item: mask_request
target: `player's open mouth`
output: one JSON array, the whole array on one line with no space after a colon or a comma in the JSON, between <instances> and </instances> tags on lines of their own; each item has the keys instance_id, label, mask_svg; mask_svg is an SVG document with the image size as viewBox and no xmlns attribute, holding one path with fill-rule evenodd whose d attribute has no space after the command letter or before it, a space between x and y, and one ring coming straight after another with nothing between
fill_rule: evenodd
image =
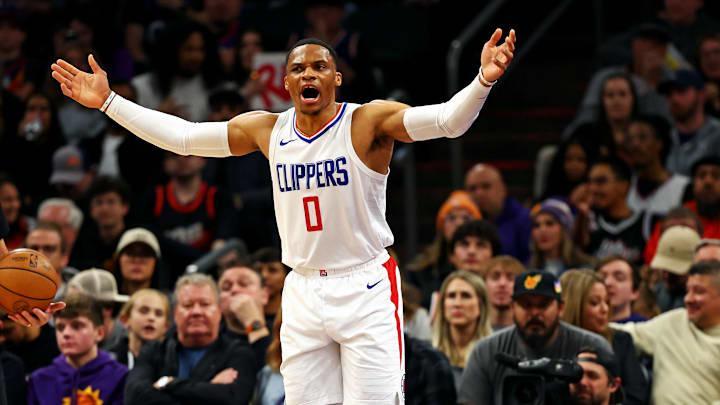
<instances>
[{"instance_id":1,"label":"player's open mouth","mask_svg":"<svg viewBox=\"0 0 720 405\"><path fill-rule=\"evenodd\" d=\"M318 101L319 99L320 94L319 90L311 86L305 86L301 91L301 100L307 103L314 103Z\"/></svg>"}]
</instances>

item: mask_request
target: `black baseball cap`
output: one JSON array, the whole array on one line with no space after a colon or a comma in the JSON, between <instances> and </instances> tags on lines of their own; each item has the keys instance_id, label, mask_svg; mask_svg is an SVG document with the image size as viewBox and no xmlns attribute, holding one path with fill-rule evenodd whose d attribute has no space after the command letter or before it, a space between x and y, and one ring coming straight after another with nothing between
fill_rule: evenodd
<instances>
[{"instance_id":1,"label":"black baseball cap","mask_svg":"<svg viewBox=\"0 0 720 405\"><path fill-rule=\"evenodd\" d=\"M691 87L693 87L699 90L703 89L705 84L704 81L698 72L688 69L681 69L676 71L675 70L673 77L659 84L658 91L662 94L669 94L671 89L685 89Z\"/></svg>"},{"instance_id":2,"label":"black baseball cap","mask_svg":"<svg viewBox=\"0 0 720 405\"><path fill-rule=\"evenodd\" d=\"M610 380L620 376L620 364L614 353L610 350L601 346L591 348L587 347L579 350L576 356L576 361L581 362L591 362L602 365L607 370ZM615 404L622 403L624 399L624 391L620 385L611 398L611 404ZM591 353L595 354L595 358L588 356L579 356L584 353Z\"/></svg>"},{"instance_id":3,"label":"black baseball cap","mask_svg":"<svg viewBox=\"0 0 720 405\"><path fill-rule=\"evenodd\" d=\"M654 23L645 23L637 26L632 32L632 38L639 38L650 39L655 41L659 43L667 44L671 41L671 37L670 33L667 28L661 25Z\"/></svg>"},{"instance_id":4,"label":"black baseball cap","mask_svg":"<svg viewBox=\"0 0 720 405\"><path fill-rule=\"evenodd\" d=\"M555 275L547 271L535 270L531 270L520 273L516 277L514 283L514 289L512 297L513 300L523 295L530 294L543 295L557 300L562 302L561 291L561 285Z\"/></svg>"}]
</instances>

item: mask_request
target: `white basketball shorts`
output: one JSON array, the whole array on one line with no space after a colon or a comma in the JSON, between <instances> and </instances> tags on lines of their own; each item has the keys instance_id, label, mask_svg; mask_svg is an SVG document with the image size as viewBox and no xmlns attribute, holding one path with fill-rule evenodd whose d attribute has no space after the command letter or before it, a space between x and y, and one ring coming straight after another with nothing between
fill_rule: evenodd
<instances>
[{"instance_id":1,"label":"white basketball shorts","mask_svg":"<svg viewBox=\"0 0 720 405\"><path fill-rule=\"evenodd\" d=\"M395 261L384 251L380 256L364 264L351 268L338 270L294 269L286 278L282 295L282 323L280 335L282 358L281 373L284 379L286 405L313 404L404 404L404 362L403 311L399 270Z\"/></svg>"}]
</instances>

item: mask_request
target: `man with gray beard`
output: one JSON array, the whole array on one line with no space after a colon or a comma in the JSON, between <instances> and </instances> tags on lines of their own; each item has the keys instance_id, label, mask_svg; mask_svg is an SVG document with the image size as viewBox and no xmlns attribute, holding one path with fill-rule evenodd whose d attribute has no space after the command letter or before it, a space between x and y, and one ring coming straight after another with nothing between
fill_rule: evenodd
<instances>
[{"instance_id":1,"label":"man with gray beard","mask_svg":"<svg viewBox=\"0 0 720 405\"><path fill-rule=\"evenodd\" d=\"M565 304L562 300L560 283L553 274L545 271L532 270L517 274L514 283L512 301L514 324L479 341L473 350L463 372L458 397L458 404L474 404L501 405L509 402L510 398L503 398L508 378L518 375L518 371L498 362L495 358L495 354L501 352L525 361L545 357L556 359L573 359L583 347L598 348L611 352L608 342L600 336L560 321L559 317Z\"/></svg>"},{"instance_id":2,"label":"man with gray beard","mask_svg":"<svg viewBox=\"0 0 720 405\"><path fill-rule=\"evenodd\" d=\"M659 87L660 92L667 95L669 108L675 122L675 126L672 132L672 147L667 160L667 169L672 172L684 175L689 175L694 164L703 157L720 154L720 121L705 114L704 107L705 100L704 81L697 72L689 70L677 70L673 79L662 83Z\"/></svg>"}]
</instances>

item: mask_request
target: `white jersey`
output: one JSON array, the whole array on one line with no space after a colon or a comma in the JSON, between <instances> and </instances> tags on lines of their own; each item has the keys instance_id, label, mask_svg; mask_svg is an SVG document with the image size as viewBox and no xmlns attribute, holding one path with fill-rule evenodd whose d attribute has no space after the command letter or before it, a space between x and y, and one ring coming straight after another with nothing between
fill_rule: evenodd
<instances>
[{"instance_id":1,"label":"white jersey","mask_svg":"<svg viewBox=\"0 0 720 405\"><path fill-rule=\"evenodd\" d=\"M295 109L290 109L280 114L270 136L269 161L273 186L274 206L282 248L282 262L293 268L300 267L320 270L345 268L358 265L374 259L393 243L393 236L385 218L387 174L383 175L368 168L357 155L352 145L351 134L352 115L359 104L343 103L334 117L312 136L301 132L296 124Z\"/></svg>"}]
</instances>

